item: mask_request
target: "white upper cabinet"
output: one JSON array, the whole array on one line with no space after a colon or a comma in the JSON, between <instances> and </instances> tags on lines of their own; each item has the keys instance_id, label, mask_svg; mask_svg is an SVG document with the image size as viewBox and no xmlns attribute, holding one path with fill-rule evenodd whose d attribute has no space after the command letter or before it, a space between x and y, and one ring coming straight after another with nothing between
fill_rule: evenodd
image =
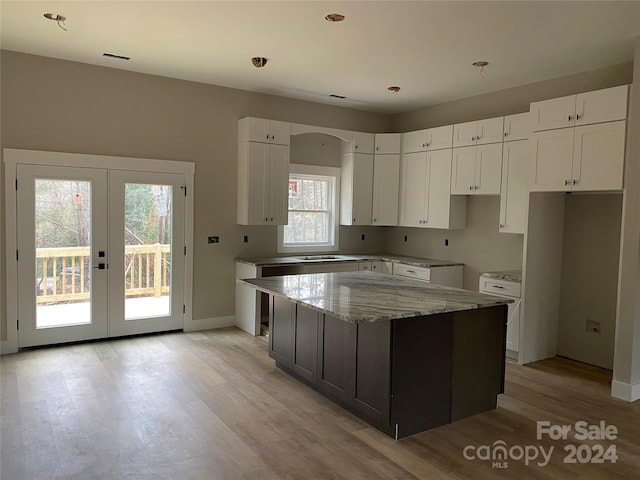
<instances>
[{"instance_id":1,"label":"white upper cabinet","mask_svg":"<svg viewBox=\"0 0 640 480\"><path fill-rule=\"evenodd\" d=\"M372 225L381 226L394 226L398 224L398 211L400 172L400 155L375 155L374 160L373 189Z\"/></svg>"},{"instance_id":2,"label":"white upper cabinet","mask_svg":"<svg viewBox=\"0 0 640 480\"><path fill-rule=\"evenodd\" d=\"M532 131L532 117L530 111L518 114L510 115L504 117L504 141L507 142L528 139Z\"/></svg>"},{"instance_id":3,"label":"white upper cabinet","mask_svg":"<svg viewBox=\"0 0 640 480\"><path fill-rule=\"evenodd\" d=\"M616 121L565 129L543 131L534 133L530 142L531 152L531 179L530 190L535 191L588 191L617 190L622 188L624 160L626 121Z\"/></svg>"},{"instance_id":4,"label":"white upper cabinet","mask_svg":"<svg viewBox=\"0 0 640 480\"><path fill-rule=\"evenodd\" d=\"M238 142L248 142L246 141L286 145L290 145L291 123L250 117L246 117L238 121Z\"/></svg>"},{"instance_id":5,"label":"white upper cabinet","mask_svg":"<svg viewBox=\"0 0 640 480\"><path fill-rule=\"evenodd\" d=\"M530 152L528 141L520 140L521 141L508 142L504 144L503 149L500 212L499 231L505 233L517 233L524 234L527 221L528 191L529 156Z\"/></svg>"},{"instance_id":6,"label":"white upper cabinet","mask_svg":"<svg viewBox=\"0 0 640 480\"><path fill-rule=\"evenodd\" d=\"M404 133L402 136L402 153L410 153L431 150L435 150L451 148L453 143L453 125L439 127Z\"/></svg>"},{"instance_id":7,"label":"white upper cabinet","mask_svg":"<svg viewBox=\"0 0 640 480\"><path fill-rule=\"evenodd\" d=\"M494 118L458 124L453 125L453 147L461 147L465 146L486 144L493 143L499 143L503 141L504 133L503 129L504 117L498 117Z\"/></svg>"},{"instance_id":8,"label":"white upper cabinet","mask_svg":"<svg viewBox=\"0 0 640 480\"><path fill-rule=\"evenodd\" d=\"M382 134L375 134L375 154L400 154L401 138L401 133L384 133Z\"/></svg>"},{"instance_id":9,"label":"white upper cabinet","mask_svg":"<svg viewBox=\"0 0 640 480\"><path fill-rule=\"evenodd\" d=\"M590 92L531 103L530 109L532 116L533 131L538 131L576 126L621 120L626 119L627 111L628 85L614 87Z\"/></svg>"},{"instance_id":10,"label":"white upper cabinet","mask_svg":"<svg viewBox=\"0 0 640 480\"><path fill-rule=\"evenodd\" d=\"M245 225L286 225L288 220L288 188L289 150L288 146L267 144L258 142L241 142L238 148L238 196L237 223Z\"/></svg>"},{"instance_id":11,"label":"white upper cabinet","mask_svg":"<svg viewBox=\"0 0 640 480\"><path fill-rule=\"evenodd\" d=\"M353 153L358 153L373 154L374 152L375 135L371 133L357 132L352 132L352 141L346 142L342 142L342 154Z\"/></svg>"},{"instance_id":12,"label":"white upper cabinet","mask_svg":"<svg viewBox=\"0 0 640 480\"><path fill-rule=\"evenodd\" d=\"M466 199L462 197L452 197L450 193L449 184L451 177L451 149L428 152L417 152L404 154L402 158L402 175L400 194L400 225L412 227L452 229L457 228L464 228L466 220Z\"/></svg>"},{"instance_id":13,"label":"white upper cabinet","mask_svg":"<svg viewBox=\"0 0 640 480\"><path fill-rule=\"evenodd\" d=\"M373 155L357 153L342 154L341 176L340 215L340 224L345 225L371 225L372 221L372 208L374 161Z\"/></svg>"},{"instance_id":14,"label":"white upper cabinet","mask_svg":"<svg viewBox=\"0 0 640 480\"><path fill-rule=\"evenodd\" d=\"M502 164L502 143L491 144L457 148L453 149L452 173L451 178L451 195L474 195L478 194L493 195L499 195L501 186Z\"/></svg>"}]
</instances>

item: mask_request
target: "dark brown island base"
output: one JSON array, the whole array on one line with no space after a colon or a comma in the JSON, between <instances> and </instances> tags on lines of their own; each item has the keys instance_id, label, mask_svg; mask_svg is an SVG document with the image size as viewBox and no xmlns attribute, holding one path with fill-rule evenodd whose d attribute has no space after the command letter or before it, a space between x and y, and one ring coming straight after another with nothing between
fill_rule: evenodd
<instances>
[{"instance_id":1,"label":"dark brown island base","mask_svg":"<svg viewBox=\"0 0 640 480\"><path fill-rule=\"evenodd\" d=\"M505 335L508 299L501 298L369 272L352 272L272 277L239 281L270 294L269 354L279 367L390 436L398 439L495 408L498 394L504 393Z\"/></svg>"}]
</instances>

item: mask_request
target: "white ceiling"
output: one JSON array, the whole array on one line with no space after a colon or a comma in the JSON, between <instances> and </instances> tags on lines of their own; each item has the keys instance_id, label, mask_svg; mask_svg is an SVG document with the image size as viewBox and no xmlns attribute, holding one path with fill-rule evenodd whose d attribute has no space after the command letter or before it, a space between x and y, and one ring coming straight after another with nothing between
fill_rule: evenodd
<instances>
[{"instance_id":1,"label":"white ceiling","mask_svg":"<svg viewBox=\"0 0 640 480\"><path fill-rule=\"evenodd\" d=\"M633 38L640 35L640 1L513 1L441 1L148 1L1 1L1 45L4 49L283 96L386 113L394 113L633 60ZM65 15L67 32L42 16L47 12ZM252 56L268 57L268 65L258 70L249 62ZM329 13L343 13L347 19L340 23L330 23L323 19ZM479 60L490 61L483 78L471 62ZM104 52L132 57L128 62L102 57ZM396 95L386 89L393 84L402 88ZM343 101L330 98L329 93L347 96Z\"/></svg>"}]
</instances>

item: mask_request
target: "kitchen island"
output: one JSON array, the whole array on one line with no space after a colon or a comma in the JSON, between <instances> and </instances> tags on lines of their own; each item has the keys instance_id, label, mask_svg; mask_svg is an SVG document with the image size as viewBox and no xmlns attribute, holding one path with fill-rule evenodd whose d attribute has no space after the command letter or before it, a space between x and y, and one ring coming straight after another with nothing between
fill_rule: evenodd
<instances>
[{"instance_id":1,"label":"kitchen island","mask_svg":"<svg viewBox=\"0 0 640 480\"><path fill-rule=\"evenodd\" d=\"M269 294L269 353L279 367L387 434L398 439L495 408L497 396L504 389L505 330L508 299L371 272L342 272L294 275L238 280L242 284Z\"/></svg>"}]
</instances>

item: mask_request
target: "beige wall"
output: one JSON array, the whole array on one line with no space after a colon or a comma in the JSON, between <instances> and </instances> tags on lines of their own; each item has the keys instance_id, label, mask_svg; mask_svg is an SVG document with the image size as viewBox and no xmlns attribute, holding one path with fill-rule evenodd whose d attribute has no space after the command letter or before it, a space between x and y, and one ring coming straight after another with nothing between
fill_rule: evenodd
<instances>
[{"instance_id":1,"label":"beige wall","mask_svg":"<svg viewBox=\"0 0 640 480\"><path fill-rule=\"evenodd\" d=\"M605 194L573 194L565 196L565 211L558 335L558 354L574 359L607 368L612 370L615 334L616 306L618 284L618 269L622 205L622 193ZM600 333L585 331L586 318L602 323Z\"/></svg>"},{"instance_id":2,"label":"beige wall","mask_svg":"<svg viewBox=\"0 0 640 480\"><path fill-rule=\"evenodd\" d=\"M236 225L237 120L245 115L336 128L376 132L389 130L388 116L225 88L11 52L2 51L1 83L2 147L189 161L196 163L195 188L194 274L193 319L234 315L235 257L271 255L275 252L276 227L244 227ZM343 250L378 248L369 234L365 243L360 240L361 230L370 233L371 229L344 229L340 231ZM220 244L206 244L207 235L220 235ZM249 244L242 244L242 234L249 234Z\"/></svg>"},{"instance_id":3,"label":"beige wall","mask_svg":"<svg viewBox=\"0 0 640 480\"><path fill-rule=\"evenodd\" d=\"M535 83L445 103L395 115L391 118L393 131L402 132L499 116L529 111L529 103L536 101L631 83L633 78L633 63L627 63L603 68L578 74Z\"/></svg>"},{"instance_id":4,"label":"beige wall","mask_svg":"<svg viewBox=\"0 0 640 480\"><path fill-rule=\"evenodd\" d=\"M484 271L511 269L521 269L522 262L523 235L498 233L499 215L499 196L474 196L467 199L467 221L465 230L452 230L405 228L386 228L387 247L391 253L455 261L464 263L464 288L478 291L479 274ZM445 238L449 241L449 245L445 247ZM406 234L407 242L403 241Z\"/></svg>"}]
</instances>

